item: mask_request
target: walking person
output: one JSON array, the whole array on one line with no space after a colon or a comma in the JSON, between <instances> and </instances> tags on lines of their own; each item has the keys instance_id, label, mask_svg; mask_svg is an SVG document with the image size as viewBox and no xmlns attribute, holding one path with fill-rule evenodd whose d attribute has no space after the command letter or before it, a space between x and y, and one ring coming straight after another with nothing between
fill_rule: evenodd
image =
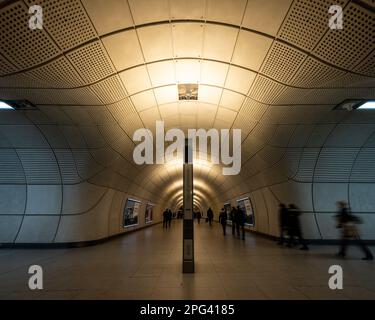
<instances>
[{"instance_id":1,"label":"walking person","mask_svg":"<svg viewBox=\"0 0 375 320\"><path fill-rule=\"evenodd\" d=\"M168 228L171 228L172 217L173 215L171 210L169 208L168 210L168 216L167 214L168 220Z\"/></svg>"},{"instance_id":2,"label":"walking person","mask_svg":"<svg viewBox=\"0 0 375 320\"><path fill-rule=\"evenodd\" d=\"M196 216L198 223L199 225L202 217L202 215L200 211L199 210L196 215Z\"/></svg>"},{"instance_id":3,"label":"walking person","mask_svg":"<svg viewBox=\"0 0 375 320\"><path fill-rule=\"evenodd\" d=\"M232 207L230 214L230 219L232 223L232 235L235 236L236 222L235 224L236 214L236 208L234 207Z\"/></svg>"},{"instance_id":4,"label":"walking person","mask_svg":"<svg viewBox=\"0 0 375 320\"><path fill-rule=\"evenodd\" d=\"M209 209L207 211L207 216L210 227L212 226L213 216L214 218L213 212L210 206Z\"/></svg>"},{"instance_id":5,"label":"walking person","mask_svg":"<svg viewBox=\"0 0 375 320\"><path fill-rule=\"evenodd\" d=\"M364 243L361 239L356 224L360 224L360 219L355 216L351 214L347 204L345 201L341 201L337 202L338 212L339 213L335 216L338 221L337 228L341 229L341 239L340 250L338 254L339 256L344 257L346 256L347 247L350 239L356 239L357 243L361 248L365 255L365 257L361 260L373 260L373 256L370 250Z\"/></svg>"},{"instance_id":6,"label":"walking person","mask_svg":"<svg viewBox=\"0 0 375 320\"><path fill-rule=\"evenodd\" d=\"M293 204L290 204L289 207L288 212L289 212L288 216L289 234L289 242L288 247L292 247L294 244L295 238L297 238L299 243L301 246L300 250L309 250L309 249L302 235L302 232L300 222L300 218L301 213L297 206Z\"/></svg>"},{"instance_id":7,"label":"walking person","mask_svg":"<svg viewBox=\"0 0 375 320\"><path fill-rule=\"evenodd\" d=\"M288 209L285 204L281 203L280 202L279 209L279 218L280 234L280 238L278 243L279 245L283 245L285 238L285 233L287 233L289 228L289 224L288 217L289 214Z\"/></svg>"},{"instance_id":8,"label":"walking person","mask_svg":"<svg viewBox=\"0 0 375 320\"><path fill-rule=\"evenodd\" d=\"M245 240L245 229L246 215L244 211L243 211L238 205L236 210L237 214L236 222L237 230L237 234L239 238L240 236L240 231L241 229L242 236L242 240Z\"/></svg>"},{"instance_id":9,"label":"walking person","mask_svg":"<svg viewBox=\"0 0 375 320\"><path fill-rule=\"evenodd\" d=\"M168 220L168 211L166 208L163 213L163 229L166 228L167 228Z\"/></svg>"},{"instance_id":10,"label":"walking person","mask_svg":"<svg viewBox=\"0 0 375 320\"><path fill-rule=\"evenodd\" d=\"M223 230L223 234L225 237L226 233L227 217L227 214L224 209L223 207L222 209L219 216L219 222L222 226Z\"/></svg>"}]
</instances>

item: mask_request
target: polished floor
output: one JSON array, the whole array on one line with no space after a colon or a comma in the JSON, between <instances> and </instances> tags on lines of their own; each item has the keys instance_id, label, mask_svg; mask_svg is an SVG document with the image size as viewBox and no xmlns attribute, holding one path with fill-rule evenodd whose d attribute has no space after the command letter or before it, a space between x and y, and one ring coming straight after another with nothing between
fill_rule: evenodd
<instances>
[{"instance_id":1,"label":"polished floor","mask_svg":"<svg viewBox=\"0 0 375 320\"><path fill-rule=\"evenodd\" d=\"M361 261L361 253L356 247L350 248L348 258L344 260L335 257L336 247L324 246L314 246L307 252L296 249L281 248L270 240L248 234L245 242L230 235L222 237L220 225L216 225L211 228L203 222L195 227L196 273L188 275L181 274L182 223L175 221L170 230L165 230L159 225L121 237L98 246L76 249L40 250L0 250L0 299L201 299L375 299L375 262ZM27 273L29 266L36 264L42 266L44 271L44 291L30 291L27 285L29 277ZM335 264L341 265L344 271L344 289L340 291L330 290L328 286L328 268Z\"/></svg>"}]
</instances>

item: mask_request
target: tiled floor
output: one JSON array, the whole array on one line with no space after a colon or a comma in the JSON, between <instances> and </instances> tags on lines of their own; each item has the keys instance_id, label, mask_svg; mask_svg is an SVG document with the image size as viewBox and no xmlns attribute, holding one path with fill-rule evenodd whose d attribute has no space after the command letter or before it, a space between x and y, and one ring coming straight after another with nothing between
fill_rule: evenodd
<instances>
[{"instance_id":1,"label":"tiled floor","mask_svg":"<svg viewBox=\"0 0 375 320\"><path fill-rule=\"evenodd\" d=\"M296 249L280 248L272 241L249 234L245 242L229 235L222 237L220 226L216 225L211 228L204 223L195 227L196 274L186 275L181 274L182 226L181 222L174 222L171 230L163 230L160 225L134 233L125 236L98 246L77 249L49 250L0 250L0 299L375 299L375 262L360 261L361 254L357 248L350 248L349 257L344 261L333 256L338 248L326 246L314 246L307 252ZM28 290L28 267L34 264L41 265L44 270L44 290L36 292ZM328 288L328 267L334 264L342 265L344 272L344 290L334 292Z\"/></svg>"}]
</instances>

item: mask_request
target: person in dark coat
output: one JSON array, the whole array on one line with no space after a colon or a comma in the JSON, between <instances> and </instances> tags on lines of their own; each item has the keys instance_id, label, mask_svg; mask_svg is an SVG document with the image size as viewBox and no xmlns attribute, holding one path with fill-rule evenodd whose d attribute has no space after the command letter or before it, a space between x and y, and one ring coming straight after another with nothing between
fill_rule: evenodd
<instances>
[{"instance_id":1,"label":"person in dark coat","mask_svg":"<svg viewBox=\"0 0 375 320\"><path fill-rule=\"evenodd\" d=\"M168 217L167 215L168 219L168 227L171 228L171 224L173 216L172 212L169 208L168 210Z\"/></svg>"},{"instance_id":2,"label":"person in dark coat","mask_svg":"<svg viewBox=\"0 0 375 320\"><path fill-rule=\"evenodd\" d=\"M236 224L235 220L236 218L236 208L234 207L232 207L230 214L230 219L232 223L232 235L235 236Z\"/></svg>"},{"instance_id":3,"label":"person in dark coat","mask_svg":"<svg viewBox=\"0 0 375 320\"><path fill-rule=\"evenodd\" d=\"M295 238L297 238L299 243L301 246L300 250L307 250L309 249L302 235L302 232L300 222L300 218L301 213L297 206L293 204L290 204L289 207L288 212L289 212L288 216L289 232L289 242L288 246L291 247L293 246L295 242Z\"/></svg>"},{"instance_id":4,"label":"person in dark coat","mask_svg":"<svg viewBox=\"0 0 375 320\"><path fill-rule=\"evenodd\" d=\"M279 245L283 245L285 238L285 233L287 233L289 228L289 223L288 218L289 214L288 209L285 204L281 203L280 202L279 209L279 218L280 234L280 238L278 243Z\"/></svg>"},{"instance_id":5,"label":"person in dark coat","mask_svg":"<svg viewBox=\"0 0 375 320\"><path fill-rule=\"evenodd\" d=\"M202 217L202 215L200 211L198 211L196 215L196 216L198 223L199 225L200 223L200 221Z\"/></svg>"},{"instance_id":6,"label":"person in dark coat","mask_svg":"<svg viewBox=\"0 0 375 320\"><path fill-rule=\"evenodd\" d=\"M163 228L167 228L168 222L168 210L166 209L163 213Z\"/></svg>"},{"instance_id":7,"label":"person in dark coat","mask_svg":"<svg viewBox=\"0 0 375 320\"><path fill-rule=\"evenodd\" d=\"M241 228L242 236L242 240L245 240L245 228L246 216L239 206L237 206L236 213L236 219L235 217L236 222L237 236L240 237L240 230Z\"/></svg>"},{"instance_id":8,"label":"person in dark coat","mask_svg":"<svg viewBox=\"0 0 375 320\"><path fill-rule=\"evenodd\" d=\"M351 214L347 204L345 201L341 201L336 203L339 211L336 216L338 223L337 228L341 229L341 239L340 250L338 254L340 256L345 257L349 240L351 239L355 239L361 248L365 255L364 260L373 260L373 256L370 250L364 243L361 239L356 224L360 223L360 219L355 216Z\"/></svg>"},{"instance_id":9,"label":"person in dark coat","mask_svg":"<svg viewBox=\"0 0 375 320\"><path fill-rule=\"evenodd\" d=\"M207 215L208 221L210 226L212 226L213 217L214 217L212 209L209 207L209 209L207 211Z\"/></svg>"},{"instance_id":10,"label":"person in dark coat","mask_svg":"<svg viewBox=\"0 0 375 320\"><path fill-rule=\"evenodd\" d=\"M227 217L227 215L223 207L222 209L219 216L219 221L222 226L223 230L223 234L225 237L226 233Z\"/></svg>"}]
</instances>

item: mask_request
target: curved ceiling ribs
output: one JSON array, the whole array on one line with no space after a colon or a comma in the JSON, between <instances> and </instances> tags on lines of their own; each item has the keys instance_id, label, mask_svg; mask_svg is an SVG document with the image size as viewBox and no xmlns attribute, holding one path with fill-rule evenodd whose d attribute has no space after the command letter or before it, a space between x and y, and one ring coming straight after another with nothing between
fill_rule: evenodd
<instances>
[{"instance_id":1,"label":"curved ceiling ribs","mask_svg":"<svg viewBox=\"0 0 375 320\"><path fill-rule=\"evenodd\" d=\"M0 51L0 97L4 99L28 99L36 104L40 111L24 112L30 121L40 128L56 124L77 165L81 160L82 153L87 152L90 167L94 163L102 169L95 168L80 178L94 184L127 191L135 196L139 193L156 202L160 196L168 203L179 203L180 192L171 187L181 179L178 167L168 166L137 167L132 161L132 132L142 127L153 129L156 120L164 120L167 128L241 128L243 133L242 156L243 169L240 176L223 177L218 167L198 168L196 173L197 189L197 203L221 202L249 191L303 176L300 169L301 162L313 155L316 167L319 155L314 148L322 148L324 142L316 142L323 126L334 126L346 120L343 112L330 112L333 106L348 98L375 98L375 42L374 11L357 1L339 0L334 3L344 6L345 28L339 32L328 29L328 8L333 2L326 0L271 0L267 1L225 0L190 1L188 8L183 0L131 0L127 1L73 0L32 1L44 6L45 30L35 32L25 28L30 0L14 1L0 10L2 35ZM200 83L199 100L195 102L178 102L177 83ZM350 123L362 123L369 120L357 117ZM17 17L10 23L10 15Z\"/></svg>"}]
</instances>

